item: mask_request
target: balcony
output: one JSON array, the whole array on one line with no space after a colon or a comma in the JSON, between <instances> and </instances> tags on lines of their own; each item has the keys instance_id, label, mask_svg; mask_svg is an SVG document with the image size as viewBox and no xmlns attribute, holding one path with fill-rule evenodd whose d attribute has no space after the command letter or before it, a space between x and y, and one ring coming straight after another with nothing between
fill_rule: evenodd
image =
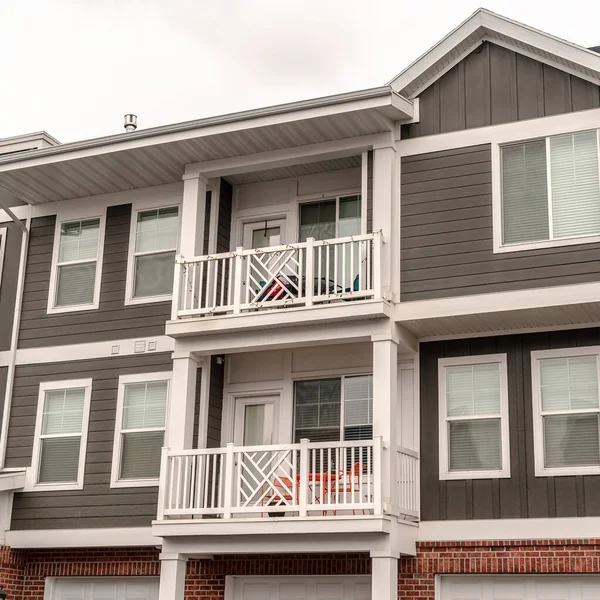
<instances>
[{"instance_id":1,"label":"balcony","mask_svg":"<svg viewBox=\"0 0 600 600\"><path fill-rule=\"evenodd\" d=\"M394 515L403 520L416 521L419 515L418 453L404 448L395 448L396 470L395 492L397 501L391 504L383 500L382 466L385 461L385 454L391 451L380 436L372 440L311 443L307 439L295 444L244 447L228 444L226 448L185 450L174 452L164 449L161 473L158 524L182 524L182 520L194 520L198 534L203 534L204 527L212 533L227 532L227 522L237 523L262 521L268 525L276 519L281 529L283 521L303 522L301 531L311 530L305 523L313 521L314 530L319 531L325 518L332 520L374 521L378 518ZM162 536L169 533L167 528L162 528Z\"/></svg>"},{"instance_id":2,"label":"balcony","mask_svg":"<svg viewBox=\"0 0 600 600\"><path fill-rule=\"evenodd\" d=\"M316 240L309 238L304 242L254 249L237 248L235 252L207 255L190 259L178 257L176 263L172 319L171 323L194 319L230 315L259 314L280 309L343 306L356 305L357 301L381 299L381 253L382 237L380 232L326 240Z\"/></svg>"}]
</instances>

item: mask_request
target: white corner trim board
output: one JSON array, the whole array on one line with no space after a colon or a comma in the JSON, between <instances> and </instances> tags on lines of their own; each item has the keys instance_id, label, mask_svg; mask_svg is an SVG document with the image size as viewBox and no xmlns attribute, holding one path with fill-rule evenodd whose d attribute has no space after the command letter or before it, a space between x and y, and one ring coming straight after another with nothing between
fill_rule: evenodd
<instances>
[{"instance_id":1,"label":"white corner trim board","mask_svg":"<svg viewBox=\"0 0 600 600\"><path fill-rule=\"evenodd\" d=\"M6 532L6 544L14 548L58 548L89 547L116 547L139 546L160 546L162 542L160 538L152 536L151 527L125 527L119 528L67 529L41 530L10 530Z\"/></svg>"},{"instance_id":2,"label":"white corner trim board","mask_svg":"<svg viewBox=\"0 0 600 600\"><path fill-rule=\"evenodd\" d=\"M504 519L463 520L445 521L421 521L418 528L418 541L456 541L501 540L556 539L573 539L600 538L600 517L575 517L571 518L538 518Z\"/></svg>"}]
</instances>

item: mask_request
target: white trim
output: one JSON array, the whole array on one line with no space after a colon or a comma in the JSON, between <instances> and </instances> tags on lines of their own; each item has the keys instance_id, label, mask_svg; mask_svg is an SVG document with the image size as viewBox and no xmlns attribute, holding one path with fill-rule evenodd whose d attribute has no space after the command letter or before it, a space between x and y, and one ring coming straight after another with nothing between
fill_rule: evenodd
<instances>
[{"instance_id":1,"label":"white trim","mask_svg":"<svg viewBox=\"0 0 600 600\"><path fill-rule=\"evenodd\" d=\"M57 214L55 228L47 308L47 314L58 314L99 309L99 302L102 272L104 251L104 243L106 224L106 207L100 210L96 207L85 207L72 214L63 212ZM99 219L98 240L97 252L95 261L96 265L93 300L91 304L60 306L55 305L58 288L58 263L61 238L61 228L62 224L95 219ZM80 261L67 261L67 264L76 264ZM82 262L94 262L91 258ZM87 214L91 208L92 214Z\"/></svg>"},{"instance_id":2,"label":"white trim","mask_svg":"<svg viewBox=\"0 0 600 600\"><path fill-rule=\"evenodd\" d=\"M8 231L8 227L0 227L0 290L2 286L2 278L4 259L5 254L6 242Z\"/></svg>"},{"instance_id":3,"label":"white trim","mask_svg":"<svg viewBox=\"0 0 600 600\"><path fill-rule=\"evenodd\" d=\"M168 382L165 406L165 425L163 429L166 433L168 425L167 419L169 404L169 400L172 384L172 371L163 372L145 373L126 375L121 375L119 378L116 415L111 468L111 475L110 488L117 488L150 487L155 487L159 485L159 477L152 479L120 479L119 475L121 458L122 444L122 432L123 414L125 391L125 385L133 383L144 383L156 381L166 381Z\"/></svg>"},{"instance_id":4,"label":"white trim","mask_svg":"<svg viewBox=\"0 0 600 600\"><path fill-rule=\"evenodd\" d=\"M84 378L86 379L55 381L47 381L40 383L39 388L31 466L26 469L26 477L24 491L50 491L79 490L83 489L85 461L87 449L87 442L91 399L92 385L92 378ZM54 390L62 390L84 388L84 400L83 415L80 438L80 448L77 481L73 483L37 483L41 456L41 434L43 418L43 414L46 392Z\"/></svg>"},{"instance_id":5,"label":"white trim","mask_svg":"<svg viewBox=\"0 0 600 600\"><path fill-rule=\"evenodd\" d=\"M600 475L600 466L564 467L553 468L545 466L544 455L544 439L543 426L540 371L540 360L552 358L564 358L584 356L595 356L599 383L600 385L600 346L591 346L587 347L573 347L557 349L532 351L531 354L532 396L534 448L535 477L562 476L591 475ZM585 409L587 410L559 411L555 414L570 414L579 413L590 414L599 413L600 409Z\"/></svg>"},{"instance_id":6,"label":"white trim","mask_svg":"<svg viewBox=\"0 0 600 600\"><path fill-rule=\"evenodd\" d=\"M135 305L162 302L172 302L172 293L163 295L143 297L134 297L134 278L136 253L135 249L138 214L141 212L171 208L178 208L178 229L176 246L174 250L176 256L179 253L181 232L181 223L182 213L181 202L167 203L161 198L156 198L143 202L139 202L132 207L127 264L126 283L125 305ZM141 254L156 254L171 251L167 249L159 250Z\"/></svg>"},{"instance_id":7,"label":"white trim","mask_svg":"<svg viewBox=\"0 0 600 600\"><path fill-rule=\"evenodd\" d=\"M31 208L30 204L25 206L18 206L10 207L10 211L20 220L25 220L30 215L32 206ZM12 219L4 209L0 209L0 223L10 223L14 222Z\"/></svg>"},{"instance_id":8,"label":"white trim","mask_svg":"<svg viewBox=\"0 0 600 600\"><path fill-rule=\"evenodd\" d=\"M124 527L120 528L60 529L6 531L6 544L14 548L64 548L119 547L160 546L163 539L153 536L151 527Z\"/></svg>"},{"instance_id":9,"label":"white trim","mask_svg":"<svg viewBox=\"0 0 600 600\"><path fill-rule=\"evenodd\" d=\"M600 517L583 517L561 518L549 518L486 519L474 520L421 521L418 528L418 541L460 541L483 540L533 540L564 539L593 539L600 538Z\"/></svg>"},{"instance_id":10,"label":"white trim","mask_svg":"<svg viewBox=\"0 0 600 600\"><path fill-rule=\"evenodd\" d=\"M144 338L117 339L108 341L32 348L18 349L16 355L16 364L20 365L29 364L45 364L70 361L112 357L117 358L122 356L156 354L173 351L175 343L173 339L165 335ZM136 352L135 345L139 342L143 342L145 348L144 352ZM147 350L151 342L156 344L156 350ZM1 352L0 354L0 367L3 363ZM112 353L115 346L119 352Z\"/></svg>"},{"instance_id":11,"label":"white trim","mask_svg":"<svg viewBox=\"0 0 600 600\"><path fill-rule=\"evenodd\" d=\"M465 356L438 359L438 401L439 423L439 480L510 478L510 452L508 399L507 354L489 354L489 355ZM493 363L499 365L500 389L500 415L485 415L480 418L499 418L501 427L501 448L502 468L498 470L472 471L450 471L449 464L446 401L446 368L452 366L468 366ZM457 420L467 420L474 417L457 417Z\"/></svg>"}]
</instances>

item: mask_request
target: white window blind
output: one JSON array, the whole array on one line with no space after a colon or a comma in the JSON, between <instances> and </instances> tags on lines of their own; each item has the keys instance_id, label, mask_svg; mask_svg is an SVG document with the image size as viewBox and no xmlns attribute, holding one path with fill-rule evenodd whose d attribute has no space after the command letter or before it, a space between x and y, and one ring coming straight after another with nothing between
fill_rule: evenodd
<instances>
[{"instance_id":1,"label":"white window blind","mask_svg":"<svg viewBox=\"0 0 600 600\"><path fill-rule=\"evenodd\" d=\"M161 451L164 439L166 412L169 384L168 379L158 381L142 381L124 384L122 422L120 434L120 458L118 479L129 480L158 479L160 472Z\"/></svg>"},{"instance_id":2,"label":"white window blind","mask_svg":"<svg viewBox=\"0 0 600 600\"><path fill-rule=\"evenodd\" d=\"M142 211L137 213L133 262L133 298L139 298L172 295L174 269L178 235L179 219L178 206Z\"/></svg>"},{"instance_id":3,"label":"white window blind","mask_svg":"<svg viewBox=\"0 0 600 600\"><path fill-rule=\"evenodd\" d=\"M99 246L100 218L76 221L61 224L56 272L55 307L65 307L94 304Z\"/></svg>"},{"instance_id":4,"label":"white window blind","mask_svg":"<svg viewBox=\"0 0 600 600\"><path fill-rule=\"evenodd\" d=\"M85 388L76 388L72 389L49 390L44 395L41 431L39 443L39 465L37 477L37 482L42 484L59 483L77 483L78 477L85 404Z\"/></svg>"},{"instance_id":5,"label":"white window blind","mask_svg":"<svg viewBox=\"0 0 600 600\"><path fill-rule=\"evenodd\" d=\"M459 359L440 359L440 462L443 473L469 477L469 473L489 473L497 476L507 468L505 464L506 441L504 432L507 431L507 408L505 355L493 355L489 357L467 357Z\"/></svg>"},{"instance_id":6,"label":"white window blind","mask_svg":"<svg viewBox=\"0 0 600 600\"><path fill-rule=\"evenodd\" d=\"M598 355L543 359L539 361L539 367L541 410L538 416L542 420L543 450L544 467L548 469L556 468L600 466L599 422L600 410L598 388Z\"/></svg>"},{"instance_id":7,"label":"white window blind","mask_svg":"<svg viewBox=\"0 0 600 600\"><path fill-rule=\"evenodd\" d=\"M502 147L502 243L507 245L531 243L582 237L600 234L599 130L593 130L555 136L540 140Z\"/></svg>"}]
</instances>

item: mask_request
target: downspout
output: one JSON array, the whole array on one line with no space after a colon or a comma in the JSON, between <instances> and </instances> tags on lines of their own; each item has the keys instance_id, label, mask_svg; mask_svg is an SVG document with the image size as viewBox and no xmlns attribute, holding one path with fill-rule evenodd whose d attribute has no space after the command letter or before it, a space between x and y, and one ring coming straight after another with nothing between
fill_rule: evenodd
<instances>
[{"instance_id":1,"label":"downspout","mask_svg":"<svg viewBox=\"0 0 600 600\"><path fill-rule=\"evenodd\" d=\"M22 301L24 286L26 261L27 259L29 234L31 222L31 205L26 220L26 224L23 224L9 208L0 199L0 206L19 227L21 231L22 236L19 267L15 300L15 306L14 317L9 354L9 360L4 401L4 407L2 423L2 428L0 434L0 470L4 469L11 404L16 362L16 355L20 325Z\"/></svg>"}]
</instances>

